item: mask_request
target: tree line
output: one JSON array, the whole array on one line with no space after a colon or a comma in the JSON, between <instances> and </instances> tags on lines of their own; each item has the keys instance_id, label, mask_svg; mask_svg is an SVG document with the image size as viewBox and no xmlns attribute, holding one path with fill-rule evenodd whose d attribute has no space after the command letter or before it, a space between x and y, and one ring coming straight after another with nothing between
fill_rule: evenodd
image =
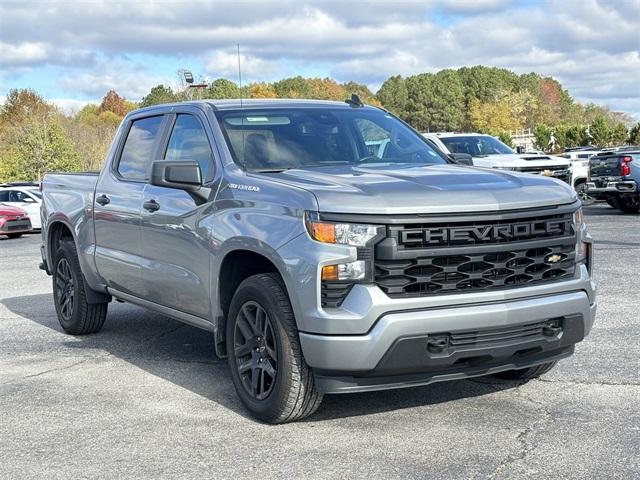
<instances>
[{"instance_id":1,"label":"tree line","mask_svg":"<svg viewBox=\"0 0 640 480\"><path fill-rule=\"evenodd\" d=\"M48 171L96 170L100 168L116 129L125 114L135 108L192 99L259 98L305 98L343 101L355 92L364 103L383 107L421 131L474 131L499 136L506 144L511 142L509 132L525 129L533 130L538 148L558 150L573 146L590 145L602 147L627 143L640 145L640 122L628 129L633 122L628 116L594 104L583 105L572 98L555 79L533 73L518 75L505 69L477 66L444 70L405 77L390 76L375 94L365 85L355 82L339 83L332 79L293 77L269 83L259 82L240 87L236 82L223 78L214 79L206 88L194 89L184 85L174 89L166 85L156 85L138 102L129 101L114 91L109 91L99 104L88 104L73 115L66 115L34 91L27 89L11 90L0 110L0 181L38 180Z\"/></svg>"}]
</instances>

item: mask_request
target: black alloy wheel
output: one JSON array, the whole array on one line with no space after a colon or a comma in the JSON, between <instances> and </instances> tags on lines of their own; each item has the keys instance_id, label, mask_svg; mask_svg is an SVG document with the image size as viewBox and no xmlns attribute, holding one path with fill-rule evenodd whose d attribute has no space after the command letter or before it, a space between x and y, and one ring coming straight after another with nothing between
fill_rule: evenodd
<instances>
[{"instance_id":1,"label":"black alloy wheel","mask_svg":"<svg viewBox=\"0 0 640 480\"><path fill-rule=\"evenodd\" d=\"M64 320L69 321L73 314L75 295L74 281L70 265L66 258L63 257L59 259L57 266L55 282L57 293L57 299L59 307L59 311Z\"/></svg>"},{"instance_id":2,"label":"black alloy wheel","mask_svg":"<svg viewBox=\"0 0 640 480\"><path fill-rule=\"evenodd\" d=\"M242 306L237 314L233 339L235 361L240 379L245 390L251 397L257 400L264 400L270 395L276 383L278 360L276 338L272 321L263 307L254 301L247 301Z\"/></svg>"}]
</instances>

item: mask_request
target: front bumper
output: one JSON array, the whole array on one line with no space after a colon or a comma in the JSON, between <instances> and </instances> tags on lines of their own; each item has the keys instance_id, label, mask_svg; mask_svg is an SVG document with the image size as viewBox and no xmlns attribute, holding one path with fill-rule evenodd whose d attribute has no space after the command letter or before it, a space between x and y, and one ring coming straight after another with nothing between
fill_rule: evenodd
<instances>
[{"instance_id":1,"label":"front bumper","mask_svg":"<svg viewBox=\"0 0 640 480\"><path fill-rule=\"evenodd\" d=\"M335 392L398 387L398 375L418 375L418 379L409 384L422 384L449 378L450 374L481 375L495 371L543 363L554 357L570 355L572 346L583 339L590 330L595 317L596 305L590 304L585 291L576 291L552 296L449 308L388 313L380 318L366 335L321 335L301 333L300 338L306 362L316 369L326 392ZM469 337L470 331L482 337L506 329L507 333L489 343L478 342L460 348L450 344L438 352L429 352L431 340L439 341L446 336ZM550 337L543 334L534 334L522 336L508 333L528 328L529 325L553 319L562 323L562 333Z\"/></svg>"},{"instance_id":2,"label":"front bumper","mask_svg":"<svg viewBox=\"0 0 640 480\"><path fill-rule=\"evenodd\" d=\"M0 222L0 234L3 235L17 233L26 233L32 231L32 225L29 218L24 217L17 219L13 219L13 218Z\"/></svg>"}]
</instances>

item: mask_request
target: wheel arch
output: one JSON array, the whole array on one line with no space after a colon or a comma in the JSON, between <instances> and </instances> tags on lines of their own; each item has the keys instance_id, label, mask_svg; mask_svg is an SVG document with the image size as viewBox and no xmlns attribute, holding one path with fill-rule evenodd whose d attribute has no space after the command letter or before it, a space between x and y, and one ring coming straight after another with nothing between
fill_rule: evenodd
<instances>
[{"instance_id":1,"label":"wheel arch","mask_svg":"<svg viewBox=\"0 0 640 480\"><path fill-rule=\"evenodd\" d=\"M241 282L251 276L263 273L277 273L282 280L285 292L289 295L282 261L275 250L265 249L264 244L260 250L245 244L228 249L222 256L212 280L215 286L214 293L215 309L218 313L214 322L216 353L221 357L226 356L225 345L225 337L226 319L233 296Z\"/></svg>"},{"instance_id":2,"label":"wheel arch","mask_svg":"<svg viewBox=\"0 0 640 480\"><path fill-rule=\"evenodd\" d=\"M46 244L47 252L47 261L51 275L55 275L55 253L60 246L61 242L68 240L72 241L78 251L79 245L74 230L67 222L59 219L52 221L47 227ZM89 304L96 304L110 301L111 297L109 294L93 290L89 285L87 280L87 276L84 270L82 259L79 258L80 271L84 278L84 288L86 299Z\"/></svg>"}]
</instances>

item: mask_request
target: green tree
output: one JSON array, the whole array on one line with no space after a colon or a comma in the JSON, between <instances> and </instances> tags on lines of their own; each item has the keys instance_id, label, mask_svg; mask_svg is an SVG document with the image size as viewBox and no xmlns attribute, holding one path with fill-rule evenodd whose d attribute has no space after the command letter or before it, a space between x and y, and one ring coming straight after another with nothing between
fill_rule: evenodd
<instances>
[{"instance_id":1,"label":"green tree","mask_svg":"<svg viewBox=\"0 0 640 480\"><path fill-rule=\"evenodd\" d=\"M535 126L533 131L535 140L535 147L546 152L551 138L552 131L547 125L543 124L539 124Z\"/></svg>"},{"instance_id":2,"label":"green tree","mask_svg":"<svg viewBox=\"0 0 640 480\"><path fill-rule=\"evenodd\" d=\"M593 144L597 146L604 147L608 146L611 140L611 131L608 124L606 120L603 116L597 116L593 121L590 126L589 131Z\"/></svg>"},{"instance_id":3,"label":"green tree","mask_svg":"<svg viewBox=\"0 0 640 480\"><path fill-rule=\"evenodd\" d=\"M640 145L640 122L639 122L633 126L630 130L629 132L628 143L632 145Z\"/></svg>"},{"instance_id":4,"label":"green tree","mask_svg":"<svg viewBox=\"0 0 640 480\"><path fill-rule=\"evenodd\" d=\"M147 95L143 97L140 103L140 107L146 107L154 105L175 102L177 99L176 95L171 88L162 84L160 84L153 87Z\"/></svg>"},{"instance_id":5,"label":"green tree","mask_svg":"<svg viewBox=\"0 0 640 480\"><path fill-rule=\"evenodd\" d=\"M53 113L44 117L31 116L5 130L2 136L2 155L0 163L0 181L12 181L21 180L28 181L41 180L45 173L49 171L70 171L77 170L80 164L78 156L60 124L59 117Z\"/></svg>"},{"instance_id":6,"label":"green tree","mask_svg":"<svg viewBox=\"0 0 640 480\"><path fill-rule=\"evenodd\" d=\"M357 94L362 101L367 104L372 105L381 106L380 102L378 101L376 97L366 85L362 84L352 81L341 84L341 86L345 92L347 97L351 98L350 97L353 93Z\"/></svg>"},{"instance_id":7,"label":"green tree","mask_svg":"<svg viewBox=\"0 0 640 480\"><path fill-rule=\"evenodd\" d=\"M429 113L429 131L458 131L462 129L465 117L465 105L464 86L456 71L452 70L441 70L432 77L430 96L427 106Z\"/></svg>"},{"instance_id":8,"label":"green tree","mask_svg":"<svg viewBox=\"0 0 640 480\"><path fill-rule=\"evenodd\" d=\"M433 75L428 73L423 73L406 78L407 98L405 109L402 115L403 119L409 122L412 126L420 131L425 132L429 131L431 120L428 106L431 98L431 88Z\"/></svg>"},{"instance_id":9,"label":"green tree","mask_svg":"<svg viewBox=\"0 0 640 480\"><path fill-rule=\"evenodd\" d=\"M203 98L218 99L228 99L239 98L242 96L241 91L237 84L225 78L218 78L211 83L204 93Z\"/></svg>"},{"instance_id":10,"label":"green tree","mask_svg":"<svg viewBox=\"0 0 640 480\"><path fill-rule=\"evenodd\" d=\"M292 77L283 79L272 84L276 93L279 98L309 98L310 93L308 81L301 76Z\"/></svg>"},{"instance_id":11,"label":"green tree","mask_svg":"<svg viewBox=\"0 0 640 480\"><path fill-rule=\"evenodd\" d=\"M610 140L613 145L616 146L624 144L627 141L629 133L626 126L622 123L618 121L611 129Z\"/></svg>"},{"instance_id":12,"label":"green tree","mask_svg":"<svg viewBox=\"0 0 640 480\"><path fill-rule=\"evenodd\" d=\"M503 143L508 146L512 148L516 148L513 142L513 140L509 132L503 131L496 136Z\"/></svg>"},{"instance_id":13,"label":"green tree","mask_svg":"<svg viewBox=\"0 0 640 480\"><path fill-rule=\"evenodd\" d=\"M381 103L384 108L404 118L408 101L408 91L405 79L401 75L396 75L388 78L381 86L376 95L377 100Z\"/></svg>"}]
</instances>

